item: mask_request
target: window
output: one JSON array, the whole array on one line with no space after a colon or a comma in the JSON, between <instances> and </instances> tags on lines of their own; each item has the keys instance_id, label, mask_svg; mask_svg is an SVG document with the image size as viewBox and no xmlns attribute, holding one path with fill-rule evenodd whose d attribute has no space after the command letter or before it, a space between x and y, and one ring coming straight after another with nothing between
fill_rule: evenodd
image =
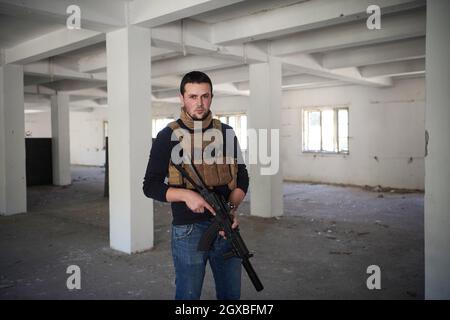
<instances>
[{"instance_id":1,"label":"window","mask_svg":"<svg viewBox=\"0 0 450 320\"><path fill-rule=\"evenodd\" d=\"M152 138L156 138L157 135L159 131L160 131L165 127L166 127L168 123L172 122L175 119L171 118L158 118L156 119L152 119Z\"/></svg>"},{"instance_id":2,"label":"window","mask_svg":"<svg viewBox=\"0 0 450 320\"><path fill-rule=\"evenodd\" d=\"M231 126L234 130L239 142L239 144L242 150L246 150L247 148L247 116L244 114L237 114L233 115L218 115L214 118L217 118L222 122Z\"/></svg>"},{"instance_id":3,"label":"window","mask_svg":"<svg viewBox=\"0 0 450 320\"><path fill-rule=\"evenodd\" d=\"M348 140L348 108L335 108L311 109L303 109L303 152L343 153L349 153Z\"/></svg>"}]
</instances>

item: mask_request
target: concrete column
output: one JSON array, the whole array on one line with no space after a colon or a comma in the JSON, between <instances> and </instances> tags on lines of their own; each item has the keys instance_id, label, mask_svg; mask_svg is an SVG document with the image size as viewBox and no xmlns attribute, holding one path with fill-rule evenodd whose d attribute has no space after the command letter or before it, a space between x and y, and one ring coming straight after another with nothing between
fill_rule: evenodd
<instances>
[{"instance_id":1,"label":"concrete column","mask_svg":"<svg viewBox=\"0 0 450 320\"><path fill-rule=\"evenodd\" d=\"M53 177L53 184L61 186L71 184L70 157L69 108L69 95L62 93L58 93L51 97L51 115L52 137L52 155Z\"/></svg>"},{"instance_id":2,"label":"concrete column","mask_svg":"<svg viewBox=\"0 0 450 320\"><path fill-rule=\"evenodd\" d=\"M448 34L450 27L450 0L428 0L427 5L426 51L426 129L429 135L428 154L425 159L425 298L430 299L450 299L450 141L450 46L450 38Z\"/></svg>"},{"instance_id":3,"label":"concrete column","mask_svg":"<svg viewBox=\"0 0 450 320\"><path fill-rule=\"evenodd\" d=\"M267 129L267 139L261 139L258 133L258 153L263 146L267 146L268 153L272 158L276 157L279 164L277 172L272 175L262 175L260 170L269 165L262 165L259 155L257 164L251 164L251 155L249 160L251 215L267 217L279 216L283 214L283 202L281 165L279 157L279 147L275 150L271 150L271 144L277 143L279 145L279 138L271 142L271 129L279 130L281 121L281 110L282 96L281 85L282 75L281 64L279 60L275 58L270 58L269 62L250 65L249 69L250 89L250 106L248 112L248 128L251 130L256 129L259 134L260 129ZM249 153L254 146L249 145Z\"/></svg>"},{"instance_id":4,"label":"concrete column","mask_svg":"<svg viewBox=\"0 0 450 320\"><path fill-rule=\"evenodd\" d=\"M141 190L151 144L151 33L149 29L133 26L107 33L107 74L109 118L109 185L110 207L110 244L112 248L123 252L130 253L146 250L153 247L153 202L146 197Z\"/></svg>"},{"instance_id":5,"label":"concrete column","mask_svg":"<svg viewBox=\"0 0 450 320\"><path fill-rule=\"evenodd\" d=\"M0 215L8 215L26 212L27 208L26 197L26 184L24 122L24 108L23 67L15 65L5 65L0 67Z\"/></svg>"}]
</instances>

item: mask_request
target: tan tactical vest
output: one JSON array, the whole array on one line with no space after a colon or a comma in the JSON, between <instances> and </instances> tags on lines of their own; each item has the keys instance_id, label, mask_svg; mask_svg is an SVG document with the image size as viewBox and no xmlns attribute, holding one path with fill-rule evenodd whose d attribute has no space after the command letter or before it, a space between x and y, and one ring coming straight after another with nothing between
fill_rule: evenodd
<instances>
[{"instance_id":1,"label":"tan tactical vest","mask_svg":"<svg viewBox=\"0 0 450 320\"><path fill-rule=\"evenodd\" d=\"M211 188L215 186L228 185L229 189L232 190L236 188L237 176L237 162L235 158L227 158L224 156L222 163L218 163L208 164L204 163L200 164L194 164L199 174L207 186ZM168 181L169 185L174 186L184 186L190 189L194 189L191 183L185 179L172 163L173 162L169 160ZM221 122L217 119L212 119L213 127L221 132ZM178 121L173 121L167 125L175 132L175 130L180 128ZM205 149L212 141L206 141L202 138L202 154ZM183 166L189 174L190 171L187 165L183 163ZM191 144L193 144L194 134L191 132ZM193 154L193 146L191 146L191 154ZM182 137L177 136L180 141Z\"/></svg>"}]
</instances>

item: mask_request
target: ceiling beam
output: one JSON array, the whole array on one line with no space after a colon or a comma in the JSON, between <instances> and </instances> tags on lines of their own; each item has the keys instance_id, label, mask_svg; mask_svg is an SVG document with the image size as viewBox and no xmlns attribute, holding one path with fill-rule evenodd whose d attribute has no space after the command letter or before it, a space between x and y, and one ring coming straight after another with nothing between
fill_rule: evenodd
<instances>
[{"instance_id":1,"label":"ceiling beam","mask_svg":"<svg viewBox=\"0 0 450 320\"><path fill-rule=\"evenodd\" d=\"M376 65L366 66L359 68L362 76L368 78L382 76L399 76L410 75L425 74L425 59L417 59L415 60L405 61L384 63Z\"/></svg>"},{"instance_id":2,"label":"ceiling beam","mask_svg":"<svg viewBox=\"0 0 450 320\"><path fill-rule=\"evenodd\" d=\"M423 37L413 39L386 43L374 45L350 48L325 53L321 59L323 67L331 69L341 68L355 66L362 66L390 62L415 59L425 57L425 38Z\"/></svg>"},{"instance_id":3,"label":"ceiling beam","mask_svg":"<svg viewBox=\"0 0 450 320\"><path fill-rule=\"evenodd\" d=\"M343 81L337 80L331 80L327 78L321 77L316 76L308 74L298 74L300 75L285 76L282 80L282 89L306 87L307 86L321 85L325 83L329 84L330 83L343 83ZM241 82L236 85L239 90L249 90L249 81L244 81L246 82Z\"/></svg>"},{"instance_id":4,"label":"ceiling beam","mask_svg":"<svg viewBox=\"0 0 450 320\"><path fill-rule=\"evenodd\" d=\"M151 28L178 20L202 13L217 9L236 3L243 1L244 0L179 0L175 1L159 0L154 0L150 1L146 0L134 0L128 3L129 9L129 23Z\"/></svg>"},{"instance_id":5,"label":"ceiling beam","mask_svg":"<svg viewBox=\"0 0 450 320\"><path fill-rule=\"evenodd\" d=\"M169 59L152 63L152 77L159 77L169 75L177 75L186 73L193 70L206 71L221 68L229 67L238 65L241 63L231 60L221 59L213 57L207 56L198 56L193 55L184 57Z\"/></svg>"},{"instance_id":6,"label":"ceiling beam","mask_svg":"<svg viewBox=\"0 0 450 320\"><path fill-rule=\"evenodd\" d=\"M152 46L163 48L183 53L183 55L191 54L202 55L210 55L221 58L231 59L245 63L251 63L267 61L267 48L264 50L257 46L250 43L242 45L223 46L213 44L211 38L211 27L207 24L190 20L185 20L182 24L180 21L151 29Z\"/></svg>"},{"instance_id":7,"label":"ceiling beam","mask_svg":"<svg viewBox=\"0 0 450 320\"><path fill-rule=\"evenodd\" d=\"M126 26L125 15L125 2L120 1L100 0L93 1L89 0L64 1L58 0L23 0L19 1L15 0L0 0L0 13L25 19L32 19L30 20L58 23L65 27L66 21L69 16L66 12L68 6L73 4L80 6L81 16L81 28L102 32L107 32L122 27Z\"/></svg>"},{"instance_id":8,"label":"ceiling beam","mask_svg":"<svg viewBox=\"0 0 450 320\"><path fill-rule=\"evenodd\" d=\"M86 56L78 60L78 70L81 72L106 72L106 50L101 50L103 51L90 55ZM152 61L156 61L160 60L174 57L179 56L179 53L174 51L162 48L158 48L152 47L151 52Z\"/></svg>"},{"instance_id":9,"label":"ceiling beam","mask_svg":"<svg viewBox=\"0 0 450 320\"><path fill-rule=\"evenodd\" d=\"M341 0L337 1L321 0L308 1L246 16L219 22L213 25L213 43L223 45L239 42L240 43L275 37L320 28L333 26L339 24L360 20L362 24L366 25L366 19L369 15L366 12L368 6L374 4L373 1L361 0ZM379 0L375 2L381 8L383 15L404 10L425 6L425 1L407 0Z\"/></svg>"},{"instance_id":10,"label":"ceiling beam","mask_svg":"<svg viewBox=\"0 0 450 320\"><path fill-rule=\"evenodd\" d=\"M357 68L346 68L331 70L322 67L311 55L301 54L295 56L280 58L283 64L283 68L285 68L298 71L300 73L305 73L325 78L349 82L355 84L366 85L376 87L387 87L392 85L392 80L388 78L376 79L369 79L362 77Z\"/></svg>"},{"instance_id":11,"label":"ceiling beam","mask_svg":"<svg viewBox=\"0 0 450 320\"><path fill-rule=\"evenodd\" d=\"M103 81L106 83L106 74L96 74L84 73L67 68L57 64L50 62L52 61L45 60L28 64L24 66L24 74L28 75L37 76L48 77L50 82L63 79L81 80L90 81Z\"/></svg>"},{"instance_id":12,"label":"ceiling beam","mask_svg":"<svg viewBox=\"0 0 450 320\"><path fill-rule=\"evenodd\" d=\"M369 30L366 25L365 21L352 23L325 28L318 30L312 30L288 37L283 38L272 41L270 51L272 55L277 56L289 55L295 53L313 53L340 49L352 47L411 38L425 35L426 25L426 17L425 10L413 10L404 13L388 16L382 16L381 30Z\"/></svg>"},{"instance_id":13,"label":"ceiling beam","mask_svg":"<svg viewBox=\"0 0 450 320\"><path fill-rule=\"evenodd\" d=\"M61 54L100 42L105 41L105 34L98 32L84 29L78 30L71 30L64 28L24 42L17 45L17 46L4 50L4 59L6 64L25 64L37 61Z\"/></svg>"}]
</instances>

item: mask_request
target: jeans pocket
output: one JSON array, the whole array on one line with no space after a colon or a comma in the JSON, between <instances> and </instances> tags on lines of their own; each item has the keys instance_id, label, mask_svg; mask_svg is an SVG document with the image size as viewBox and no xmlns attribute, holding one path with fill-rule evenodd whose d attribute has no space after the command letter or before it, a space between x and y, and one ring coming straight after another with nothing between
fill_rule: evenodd
<instances>
[{"instance_id":1,"label":"jeans pocket","mask_svg":"<svg viewBox=\"0 0 450 320\"><path fill-rule=\"evenodd\" d=\"M188 237L192 232L193 230L194 225L192 224L189 224L185 225L173 225L172 228L173 235L176 240Z\"/></svg>"}]
</instances>

